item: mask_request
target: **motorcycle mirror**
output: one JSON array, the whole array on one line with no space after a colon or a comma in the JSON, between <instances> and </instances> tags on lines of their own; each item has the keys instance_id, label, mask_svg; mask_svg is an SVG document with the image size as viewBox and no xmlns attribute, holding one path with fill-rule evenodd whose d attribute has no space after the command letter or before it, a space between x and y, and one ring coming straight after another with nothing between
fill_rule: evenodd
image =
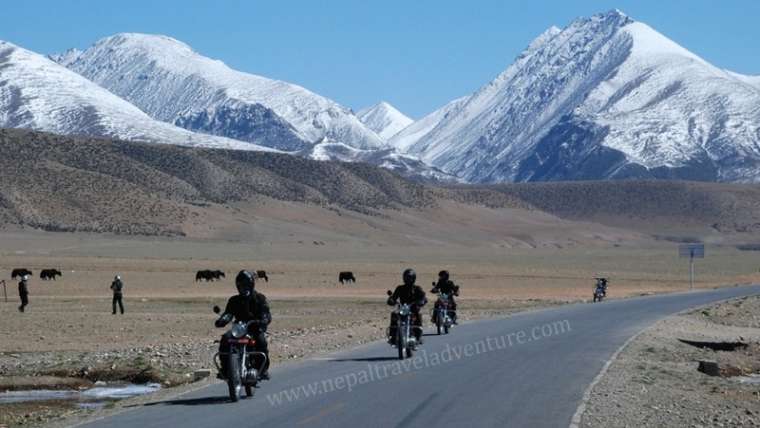
<instances>
[{"instance_id":1,"label":"motorcycle mirror","mask_svg":"<svg viewBox=\"0 0 760 428\"><path fill-rule=\"evenodd\" d=\"M389 290L387 290L387 294L388 296L392 296L393 293Z\"/></svg>"},{"instance_id":2,"label":"motorcycle mirror","mask_svg":"<svg viewBox=\"0 0 760 428\"><path fill-rule=\"evenodd\" d=\"M219 314L221 311L220 307L216 305L213 308L213 312L217 314Z\"/></svg>"}]
</instances>

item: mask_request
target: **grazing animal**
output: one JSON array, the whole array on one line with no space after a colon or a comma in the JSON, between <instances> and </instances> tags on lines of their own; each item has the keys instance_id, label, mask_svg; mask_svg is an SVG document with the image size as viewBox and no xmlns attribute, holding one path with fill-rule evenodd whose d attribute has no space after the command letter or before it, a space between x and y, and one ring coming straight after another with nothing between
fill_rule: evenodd
<instances>
[{"instance_id":1,"label":"grazing animal","mask_svg":"<svg viewBox=\"0 0 760 428\"><path fill-rule=\"evenodd\" d=\"M43 269L40 273L40 279L45 280L56 280L57 275L58 276L62 276L62 272L56 269Z\"/></svg>"},{"instance_id":2,"label":"grazing animal","mask_svg":"<svg viewBox=\"0 0 760 428\"><path fill-rule=\"evenodd\" d=\"M268 277L266 271L262 270L255 270L257 278L266 280L264 281L267 282L268 282Z\"/></svg>"},{"instance_id":3,"label":"grazing animal","mask_svg":"<svg viewBox=\"0 0 760 428\"><path fill-rule=\"evenodd\" d=\"M32 276L30 275L34 274L30 270L23 268L16 268L18 269L13 269L12 272L11 279L15 279L18 277L22 277L26 275Z\"/></svg>"},{"instance_id":4,"label":"grazing animal","mask_svg":"<svg viewBox=\"0 0 760 428\"><path fill-rule=\"evenodd\" d=\"M206 270L198 270L196 274L195 280L196 282L202 280L208 281L210 278L210 274L209 276L210 271Z\"/></svg>"},{"instance_id":5,"label":"grazing animal","mask_svg":"<svg viewBox=\"0 0 760 428\"><path fill-rule=\"evenodd\" d=\"M342 284L349 282L355 283L356 279L352 271L344 271L339 273L339 282Z\"/></svg>"},{"instance_id":6,"label":"grazing animal","mask_svg":"<svg viewBox=\"0 0 760 428\"><path fill-rule=\"evenodd\" d=\"M199 270L196 274L196 281L204 280L205 281L215 281L225 277L224 271L216 270Z\"/></svg>"}]
</instances>

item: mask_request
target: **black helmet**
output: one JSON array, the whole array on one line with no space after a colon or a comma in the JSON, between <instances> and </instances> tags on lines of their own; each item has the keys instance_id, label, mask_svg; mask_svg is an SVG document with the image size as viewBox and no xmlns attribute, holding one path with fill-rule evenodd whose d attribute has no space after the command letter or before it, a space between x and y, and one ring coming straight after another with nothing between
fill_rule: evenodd
<instances>
[{"instance_id":1,"label":"black helmet","mask_svg":"<svg viewBox=\"0 0 760 428\"><path fill-rule=\"evenodd\" d=\"M249 271L243 270L236 275L235 282L237 288L240 295L247 297L251 295L254 289L255 285L255 281L253 275Z\"/></svg>"},{"instance_id":2,"label":"black helmet","mask_svg":"<svg viewBox=\"0 0 760 428\"><path fill-rule=\"evenodd\" d=\"M416 280L416 272L412 269L406 269L403 273L402 277L404 284L405 285L409 286L414 285L414 284Z\"/></svg>"},{"instance_id":3,"label":"black helmet","mask_svg":"<svg viewBox=\"0 0 760 428\"><path fill-rule=\"evenodd\" d=\"M440 279L444 281L448 281L449 279L449 273L447 270L443 270L438 273L439 280Z\"/></svg>"}]
</instances>

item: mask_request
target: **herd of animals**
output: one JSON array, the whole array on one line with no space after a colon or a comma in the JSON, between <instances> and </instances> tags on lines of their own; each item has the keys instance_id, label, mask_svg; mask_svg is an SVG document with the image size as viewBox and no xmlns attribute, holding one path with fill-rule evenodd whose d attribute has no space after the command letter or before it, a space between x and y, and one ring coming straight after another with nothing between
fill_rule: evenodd
<instances>
[{"instance_id":1,"label":"herd of animals","mask_svg":"<svg viewBox=\"0 0 760 428\"><path fill-rule=\"evenodd\" d=\"M216 281L225 278L225 273L220 270L199 270L196 274L195 281ZM39 277L43 280L55 280L59 276L63 276L61 271L57 269L41 269ZM338 280L341 284L352 283L356 283L356 278L352 271L341 271L338 276ZM11 279L15 279L33 275L32 271L25 268L17 268L12 270ZM268 283L268 276L265 270L255 270L256 277Z\"/></svg>"},{"instance_id":2,"label":"herd of animals","mask_svg":"<svg viewBox=\"0 0 760 428\"><path fill-rule=\"evenodd\" d=\"M220 270L198 270L195 278L196 282L201 281L216 281L225 278L225 273ZM356 278L352 271L341 271L338 276L338 280L341 284L352 283L356 283ZM255 273L256 278L261 279L268 283L268 276L265 270L252 270L249 272Z\"/></svg>"},{"instance_id":3,"label":"herd of animals","mask_svg":"<svg viewBox=\"0 0 760 428\"><path fill-rule=\"evenodd\" d=\"M44 269L40 271L40 279L45 280L56 280L56 277L62 276L62 272L57 269ZM25 268L18 268L12 270L11 279L21 278L25 276L32 276L33 272Z\"/></svg>"}]
</instances>

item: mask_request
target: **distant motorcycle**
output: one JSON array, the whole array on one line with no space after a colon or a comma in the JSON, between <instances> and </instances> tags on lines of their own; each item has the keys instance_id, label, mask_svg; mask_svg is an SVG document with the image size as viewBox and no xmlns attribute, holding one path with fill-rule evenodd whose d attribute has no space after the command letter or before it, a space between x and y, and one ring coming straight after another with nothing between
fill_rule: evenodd
<instances>
[{"instance_id":1,"label":"distant motorcycle","mask_svg":"<svg viewBox=\"0 0 760 428\"><path fill-rule=\"evenodd\" d=\"M412 313L411 304L398 303L394 312L396 314L395 321L395 335L391 338L391 344L397 348L398 352L398 357L401 361L405 358L411 358L418 344L416 332L421 335L421 327L413 325L413 317L416 315ZM389 290L387 295L391 296L393 293ZM390 330L388 335L390 337Z\"/></svg>"},{"instance_id":2,"label":"distant motorcycle","mask_svg":"<svg viewBox=\"0 0 760 428\"><path fill-rule=\"evenodd\" d=\"M438 298L432 311L432 322L437 326L437 334L440 335L443 333L448 334L450 329L453 325L452 310L449 309L450 303L450 296L446 293L438 293Z\"/></svg>"},{"instance_id":3,"label":"distant motorcycle","mask_svg":"<svg viewBox=\"0 0 760 428\"><path fill-rule=\"evenodd\" d=\"M607 286L607 282L608 282L606 278L596 278L597 283L594 289L593 296L593 302L601 302L606 296Z\"/></svg>"},{"instance_id":4,"label":"distant motorcycle","mask_svg":"<svg viewBox=\"0 0 760 428\"><path fill-rule=\"evenodd\" d=\"M252 397L259 380L259 376L267 358L263 352L251 351L256 342L249 333L249 328L255 321L244 322L237 321L231 324L228 334L229 352L215 354L214 362L219 372L227 381L229 395L232 402L237 402L241 395L241 389L245 390L246 396ZM222 357L226 359L227 365L227 373L222 373L221 366ZM221 311L219 306L214 306L213 311L218 315Z\"/></svg>"}]
</instances>

